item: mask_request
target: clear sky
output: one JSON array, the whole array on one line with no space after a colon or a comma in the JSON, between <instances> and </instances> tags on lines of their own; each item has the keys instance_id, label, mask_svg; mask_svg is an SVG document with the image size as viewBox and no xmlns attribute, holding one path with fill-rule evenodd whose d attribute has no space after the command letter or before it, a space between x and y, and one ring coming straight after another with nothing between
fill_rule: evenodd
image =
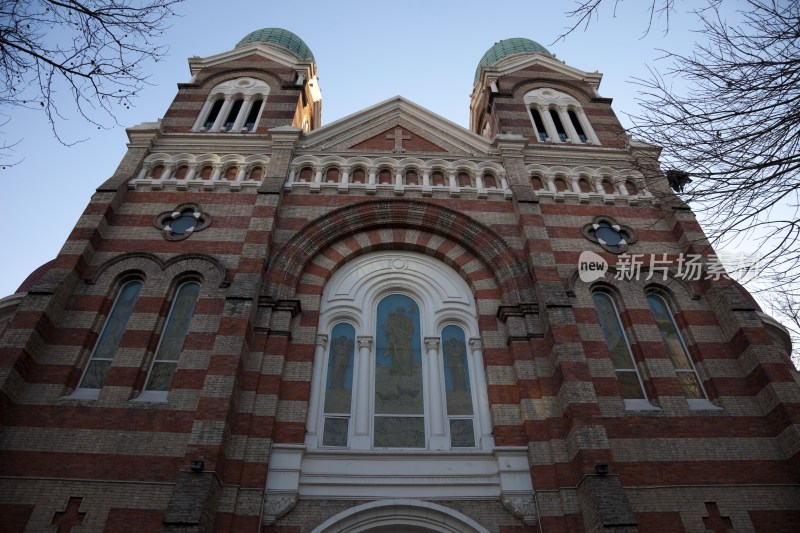
<instances>
[{"instance_id":1,"label":"clear sky","mask_svg":"<svg viewBox=\"0 0 800 533\"><path fill-rule=\"evenodd\" d=\"M575 3L568 1L418 1L310 1L302 2L189 0L177 8L179 14L163 37L170 47L168 58L152 65L151 85L142 92L133 109L118 111L119 126L100 130L68 114L69 105L63 105L69 120L58 127L67 141L85 140L67 148L55 141L41 112L11 110L11 121L3 127L6 142L19 142L15 152L19 164L1 171L0 231L0 297L12 294L33 269L56 256L96 187L112 174L126 151L125 128L162 117L176 93L176 84L190 80L187 59L191 56L207 56L231 49L249 32L264 27L283 27L299 35L313 51L317 62L323 97L322 125L399 94L462 126L468 127L469 101L475 67L484 52L500 39L520 36L536 40L572 67L604 73L600 94L614 99L613 107L625 126L628 122L624 113L636 111L636 89L630 78L646 76L646 68L662 55L659 48L681 51L690 49L699 20L689 12L694 2L678 2L678 13L671 18L669 33L659 20L644 38L648 2L622 2L615 16L612 2L587 31L576 31L564 41L554 42L571 21L563 12Z\"/></svg>"}]
</instances>

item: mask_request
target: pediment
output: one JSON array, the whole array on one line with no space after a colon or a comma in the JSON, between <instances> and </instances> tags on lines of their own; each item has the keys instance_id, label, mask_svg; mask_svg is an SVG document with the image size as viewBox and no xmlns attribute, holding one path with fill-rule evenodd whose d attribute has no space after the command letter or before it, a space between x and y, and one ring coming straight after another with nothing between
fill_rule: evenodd
<instances>
[{"instance_id":1,"label":"pediment","mask_svg":"<svg viewBox=\"0 0 800 533\"><path fill-rule=\"evenodd\" d=\"M517 54L503 59L491 66L481 67L479 75L479 82L475 87L483 87L490 81L509 74L535 66L541 67L565 78L586 82L597 91L602 79L602 74L598 72L587 72L566 64L551 56L543 54Z\"/></svg>"},{"instance_id":2,"label":"pediment","mask_svg":"<svg viewBox=\"0 0 800 533\"><path fill-rule=\"evenodd\" d=\"M300 142L300 149L317 152L342 152L388 154L413 154L418 155L435 154L441 156L479 157L488 155L490 145L485 139L408 100L398 96L361 111L304 135Z\"/></svg>"}]
</instances>

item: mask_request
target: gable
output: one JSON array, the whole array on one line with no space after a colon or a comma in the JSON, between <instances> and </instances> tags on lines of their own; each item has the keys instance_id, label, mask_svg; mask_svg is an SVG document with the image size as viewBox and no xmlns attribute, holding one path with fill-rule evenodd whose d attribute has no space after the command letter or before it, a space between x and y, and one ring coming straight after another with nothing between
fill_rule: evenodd
<instances>
[{"instance_id":1,"label":"gable","mask_svg":"<svg viewBox=\"0 0 800 533\"><path fill-rule=\"evenodd\" d=\"M408 128L404 128L398 125L353 146L349 149L376 152L401 153L411 152L415 153L426 152L432 152L439 153L448 151L427 139L421 134Z\"/></svg>"},{"instance_id":2,"label":"gable","mask_svg":"<svg viewBox=\"0 0 800 533\"><path fill-rule=\"evenodd\" d=\"M364 152L390 154L448 154L459 157L478 157L488 155L490 146L486 139L427 110L401 97L395 97L306 134L300 142L300 149L318 152Z\"/></svg>"}]
</instances>

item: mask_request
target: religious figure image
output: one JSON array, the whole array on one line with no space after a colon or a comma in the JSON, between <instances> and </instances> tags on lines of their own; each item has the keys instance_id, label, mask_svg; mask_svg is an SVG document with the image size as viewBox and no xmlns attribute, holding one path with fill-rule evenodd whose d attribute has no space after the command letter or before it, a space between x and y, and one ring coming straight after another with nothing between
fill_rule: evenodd
<instances>
[{"instance_id":1,"label":"religious figure image","mask_svg":"<svg viewBox=\"0 0 800 533\"><path fill-rule=\"evenodd\" d=\"M452 387L452 391L461 391L468 390L467 382L468 383L465 365L464 356L466 350L466 346L464 342L455 338L451 338L443 344L444 358L445 365L450 372Z\"/></svg>"},{"instance_id":2,"label":"religious figure image","mask_svg":"<svg viewBox=\"0 0 800 533\"><path fill-rule=\"evenodd\" d=\"M353 340L343 335L337 338L333 341L331 350L332 358L332 365L331 389L346 389L346 381L348 374L348 368L350 365L354 347Z\"/></svg>"},{"instance_id":3,"label":"religious figure image","mask_svg":"<svg viewBox=\"0 0 800 533\"><path fill-rule=\"evenodd\" d=\"M383 355L391 359L392 363L391 374L412 375L413 351L413 322L411 317L405 314L405 310L402 306L398 306L395 312L390 312L387 319L381 326L386 336L387 342Z\"/></svg>"}]
</instances>

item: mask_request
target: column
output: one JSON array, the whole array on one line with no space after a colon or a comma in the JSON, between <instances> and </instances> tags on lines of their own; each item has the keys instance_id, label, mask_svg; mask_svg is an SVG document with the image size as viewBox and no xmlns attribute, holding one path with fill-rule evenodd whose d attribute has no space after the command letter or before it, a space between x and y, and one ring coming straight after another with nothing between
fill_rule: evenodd
<instances>
[{"instance_id":1,"label":"column","mask_svg":"<svg viewBox=\"0 0 800 533\"><path fill-rule=\"evenodd\" d=\"M187 181L191 180L195 177L197 170L197 165L196 163L192 163L188 165L188 171L185 177L185 181Z\"/></svg>"},{"instance_id":2,"label":"column","mask_svg":"<svg viewBox=\"0 0 800 533\"><path fill-rule=\"evenodd\" d=\"M546 180L546 184L549 191L556 194L557 190L554 181L554 176L545 176L544 179Z\"/></svg>"},{"instance_id":3,"label":"column","mask_svg":"<svg viewBox=\"0 0 800 533\"><path fill-rule=\"evenodd\" d=\"M484 189L485 187L483 179L483 175L480 173L478 173L474 176L476 176L475 181L476 179L476 188L480 190L480 189Z\"/></svg>"},{"instance_id":4,"label":"column","mask_svg":"<svg viewBox=\"0 0 800 533\"><path fill-rule=\"evenodd\" d=\"M369 171L368 181L368 185L375 186L376 184L376 169L374 168L370 168Z\"/></svg>"},{"instance_id":5,"label":"column","mask_svg":"<svg viewBox=\"0 0 800 533\"><path fill-rule=\"evenodd\" d=\"M295 182L296 168L297 167L292 166L289 171L288 179L287 180L287 184L291 184Z\"/></svg>"},{"instance_id":6,"label":"column","mask_svg":"<svg viewBox=\"0 0 800 533\"><path fill-rule=\"evenodd\" d=\"M164 169L160 178L162 181L167 180L171 178L175 168L175 165L172 163L165 163L164 165Z\"/></svg>"},{"instance_id":7,"label":"column","mask_svg":"<svg viewBox=\"0 0 800 533\"><path fill-rule=\"evenodd\" d=\"M582 192L580 188L580 183L579 185L580 178L578 177L574 177L574 176L570 178L570 180L571 186L573 191L578 194Z\"/></svg>"},{"instance_id":8,"label":"column","mask_svg":"<svg viewBox=\"0 0 800 533\"><path fill-rule=\"evenodd\" d=\"M340 175L340 181L338 185L338 190L342 193L346 193L349 185L350 171L350 167L342 167L340 170L341 174Z\"/></svg>"},{"instance_id":9,"label":"column","mask_svg":"<svg viewBox=\"0 0 800 533\"><path fill-rule=\"evenodd\" d=\"M444 391L442 387L443 381L441 374L439 351L440 339L436 337L425 337L424 341L426 349L428 372L428 381L426 385L429 391L429 417L431 437L429 446L431 450L441 450L450 448L445 428L445 416Z\"/></svg>"},{"instance_id":10,"label":"column","mask_svg":"<svg viewBox=\"0 0 800 533\"><path fill-rule=\"evenodd\" d=\"M253 95L247 95L244 99L241 107L232 127L233 132L239 133L246 118L249 113L253 100Z\"/></svg>"},{"instance_id":11,"label":"column","mask_svg":"<svg viewBox=\"0 0 800 533\"><path fill-rule=\"evenodd\" d=\"M588 143L595 144L599 145L600 143L598 138L592 128L582 108L578 108L576 111L576 114L585 134L587 137Z\"/></svg>"},{"instance_id":12,"label":"column","mask_svg":"<svg viewBox=\"0 0 800 533\"><path fill-rule=\"evenodd\" d=\"M494 441L492 433L492 423L488 399L488 391L485 376L485 371L482 354L482 343L480 339L476 338L471 338L469 342L471 354L471 366L475 380L475 388L477 399L478 414L480 422L480 440L482 449L491 449L494 445Z\"/></svg>"},{"instance_id":13,"label":"column","mask_svg":"<svg viewBox=\"0 0 800 533\"><path fill-rule=\"evenodd\" d=\"M145 178L148 174L150 170L151 166L151 164L146 162L142 166L138 175L137 174L136 180L140 180Z\"/></svg>"},{"instance_id":14,"label":"column","mask_svg":"<svg viewBox=\"0 0 800 533\"><path fill-rule=\"evenodd\" d=\"M422 172L422 182L423 188L430 188L431 184L430 183L430 173L427 169Z\"/></svg>"},{"instance_id":15,"label":"column","mask_svg":"<svg viewBox=\"0 0 800 533\"><path fill-rule=\"evenodd\" d=\"M221 174L222 166L221 164L214 164L213 166L212 164L213 171L212 176L211 176L209 181L213 182L219 180Z\"/></svg>"},{"instance_id":16,"label":"column","mask_svg":"<svg viewBox=\"0 0 800 533\"><path fill-rule=\"evenodd\" d=\"M456 171L452 170L448 170L447 173L448 178L449 182L449 186L451 191L458 191L457 175Z\"/></svg>"},{"instance_id":17,"label":"column","mask_svg":"<svg viewBox=\"0 0 800 533\"><path fill-rule=\"evenodd\" d=\"M401 187L404 185L403 180L403 173L402 169L397 169L395 172L395 186L397 187Z\"/></svg>"},{"instance_id":18,"label":"column","mask_svg":"<svg viewBox=\"0 0 800 533\"><path fill-rule=\"evenodd\" d=\"M574 143L580 143L580 140L578 134L573 125L569 117L568 113L568 109L564 106L558 106L558 113L561 119L563 125L568 136L570 141Z\"/></svg>"},{"instance_id":19,"label":"column","mask_svg":"<svg viewBox=\"0 0 800 533\"><path fill-rule=\"evenodd\" d=\"M505 172L500 172L498 178L499 176L500 182L501 180L502 187L504 190L508 190L509 186L507 178L505 174Z\"/></svg>"},{"instance_id":20,"label":"column","mask_svg":"<svg viewBox=\"0 0 800 533\"><path fill-rule=\"evenodd\" d=\"M356 398L354 421L354 433L352 444L352 449L368 449L372 446L369 433L370 421L369 407L370 403L370 388L371 378L369 374L371 366L371 349L374 338L367 336L357 336L358 358L356 367L356 380L354 391Z\"/></svg>"},{"instance_id":21,"label":"column","mask_svg":"<svg viewBox=\"0 0 800 533\"><path fill-rule=\"evenodd\" d=\"M240 165L239 169L236 176L235 181L239 182L243 181L247 172L247 167L244 165Z\"/></svg>"},{"instance_id":22,"label":"column","mask_svg":"<svg viewBox=\"0 0 800 533\"><path fill-rule=\"evenodd\" d=\"M204 103L194 124L191 131L199 131L203 124L209 112L211 107L217 96L218 95L210 95Z\"/></svg>"},{"instance_id":23,"label":"column","mask_svg":"<svg viewBox=\"0 0 800 533\"><path fill-rule=\"evenodd\" d=\"M316 345L312 370L311 387L307 418L305 443L309 446L317 447L319 443L317 433L319 420L321 397L323 386L322 382L323 376L323 369L325 350L328 340L328 336L323 334L318 334L316 337Z\"/></svg>"},{"instance_id":24,"label":"column","mask_svg":"<svg viewBox=\"0 0 800 533\"><path fill-rule=\"evenodd\" d=\"M219 113L216 118L214 123L208 131L216 132L220 130L229 111L233 101L233 96L228 94L225 99Z\"/></svg>"},{"instance_id":25,"label":"column","mask_svg":"<svg viewBox=\"0 0 800 533\"><path fill-rule=\"evenodd\" d=\"M550 114L549 109L543 106L539 105L537 107L539 111L541 117L543 121L550 140L552 142L560 142L557 130Z\"/></svg>"}]
</instances>

